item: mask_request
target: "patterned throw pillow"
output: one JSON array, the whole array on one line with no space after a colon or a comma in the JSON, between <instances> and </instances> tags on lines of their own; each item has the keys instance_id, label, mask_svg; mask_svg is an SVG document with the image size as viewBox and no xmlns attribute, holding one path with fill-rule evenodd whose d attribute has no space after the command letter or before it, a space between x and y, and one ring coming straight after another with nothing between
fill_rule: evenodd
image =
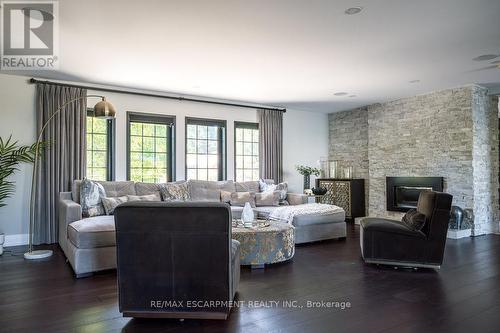
<instances>
[{"instance_id":1,"label":"patterned throw pillow","mask_svg":"<svg viewBox=\"0 0 500 333\"><path fill-rule=\"evenodd\" d=\"M106 196L105 190L102 185L94 181L85 178L82 180L80 188L80 202L82 209L82 217L90 217L102 215L105 215L105 210L102 204L102 198Z\"/></svg>"},{"instance_id":2,"label":"patterned throw pillow","mask_svg":"<svg viewBox=\"0 0 500 333\"><path fill-rule=\"evenodd\" d=\"M190 197L188 183L184 182L185 183L169 183L165 184L160 187L160 191L163 201L189 201Z\"/></svg>"},{"instance_id":3,"label":"patterned throw pillow","mask_svg":"<svg viewBox=\"0 0 500 333\"><path fill-rule=\"evenodd\" d=\"M418 231L422 229L425 224L426 220L426 216L424 214L420 213L415 209L411 209L402 217L402 222L406 225L411 229Z\"/></svg>"},{"instance_id":4,"label":"patterned throw pillow","mask_svg":"<svg viewBox=\"0 0 500 333\"><path fill-rule=\"evenodd\" d=\"M122 203L129 201L127 196L123 196L119 197L103 197L102 199L102 203L106 212L106 215L113 215L114 213L115 208Z\"/></svg>"},{"instance_id":5,"label":"patterned throw pillow","mask_svg":"<svg viewBox=\"0 0 500 333\"><path fill-rule=\"evenodd\" d=\"M285 182L281 183L280 182L277 186L276 184L276 190L280 192L280 203L285 203L287 197L288 189L288 184Z\"/></svg>"},{"instance_id":6,"label":"patterned throw pillow","mask_svg":"<svg viewBox=\"0 0 500 333\"><path fill-rule=\"evenodd\" d=\"M269 183L262 179L260 179L259 182L259 186L260 192L272 192L276 190L277 185Z\"/></svg>"},{"instance_id":7,"label":"patterned throw pillow","mask_svg":"<svg viewBox=\"0 0 500 333\"><path fill-rule=\"evenodd\" d=\"M259 182L259 186L260 192L270 192L279 191L279 201L280 205L288 205L288 202L286 201L288 189L288 185L286 182L280 183L276 185L265 181L264 179L260 179Z\"/></svg>"},{"instance_id":8,"label":"patterned throw pillow","mask_svg":"<svg viewBox=\"0 0 500 333\"><path fill-rule=\"evenodd\" d=\"M256 192L255 197L256 205L257 207L266 206L279 206L280 198L280 192L278 191L265 191L267 192L257 193Z\"/></svg>"},{"instance_id":9,"label":"patterned throw pillow","mask_svg":"<svg viewBox=\"0 0 500 333\"><path fill-rule=\"evenodd\" d=\"M129 201L161 201L161 199L160 194L153 193L155 194L141 195L127 195L128 202Z\"/></svg>"}]
</instances>

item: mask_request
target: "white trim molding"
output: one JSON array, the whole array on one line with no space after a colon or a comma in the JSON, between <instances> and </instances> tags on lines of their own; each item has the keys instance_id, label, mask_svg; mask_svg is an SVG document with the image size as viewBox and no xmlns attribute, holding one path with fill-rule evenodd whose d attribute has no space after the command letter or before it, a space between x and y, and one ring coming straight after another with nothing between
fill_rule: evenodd
<instances>
[{"instance_id":1,"label":"white trim molding","mask_svg":"<svg viewBox=\"0 0 500 333\"><path fill-rule=\"evenodd\" d=\"M4 247L16 246L23 245L27 245L28 243L28 234L13 234L11 235L5 235L5 240Z\"/></svg>"},{"instance_id":2,"label":"white trim molding","mask_svg":"<svg viewBox=\"0 0 500 333\"><path fill-rule=\"evenodd\" d=\"M472 236L471 229L458 230L454 229L449 229L447 233L447 238L454 239L458 239L462 238L471 237Z\"/></svg>"}]
</instances>

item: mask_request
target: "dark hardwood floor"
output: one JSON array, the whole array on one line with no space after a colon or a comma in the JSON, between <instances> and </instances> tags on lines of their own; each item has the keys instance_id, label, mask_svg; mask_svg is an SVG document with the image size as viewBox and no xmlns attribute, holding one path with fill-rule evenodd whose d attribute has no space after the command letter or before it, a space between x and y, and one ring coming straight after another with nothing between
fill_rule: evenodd
<instances>
[{"instance_id":1,"label":"dark hardwood floor","mask_svg":"<svg viewBox=\"0 0 500 333\"><path fill-rule=\"evenodd\" d=\"M348 238L344 241L328 241L298 247L293 261L259 270L242 269L239 297L240 301L297 301L298 307L252 307L246 306L235 308L228 321L164 320L140 320L121 317L117 304L116 274L113 270L82 279L76 280L61 251L54 245L55 255L46 261L25 261L22 257L23 248L11 248L18 256L7 253L0 257L0 332L274 332L500 332L500 235L492 235L456 240L448 240L443 268L439 271L421 269L417 271L379 267L364 264L360 258L358 226L348 225ZM350 302L350 308L307 308L307 301L327 301Z\"/></svg>"}]
</instances>

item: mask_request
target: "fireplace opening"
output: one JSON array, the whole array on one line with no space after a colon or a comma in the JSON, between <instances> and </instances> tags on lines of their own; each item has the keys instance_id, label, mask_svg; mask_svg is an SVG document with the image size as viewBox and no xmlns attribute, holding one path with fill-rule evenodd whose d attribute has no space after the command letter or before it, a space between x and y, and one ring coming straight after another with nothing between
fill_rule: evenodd
<instances>
[{"instance_id":1,"label":"fireplace opening","mask_svg":"<svg viewBox=\"0 0 500 333\"><path fill-rule=\"evenodd\" d=\"M430 190L439 191L443 191L443 177L386 177L386 189L387 211L398 211L405 212L412 208L416 208L420 192Z\"/></svg>"},{"instance_id":2,"label":"fireplace opening","mask_svg":"<svg viewBox=\"0 0 500 333\"><path fill-rule=\"evenodd\" d=\"M432 187L425 187L417 186L419 187L403 186L395 186L395 203L397 207L402 208L406 208L410 209L417 206L418 199L421 191L432 190Z\"/></svg>"}]
</instances>

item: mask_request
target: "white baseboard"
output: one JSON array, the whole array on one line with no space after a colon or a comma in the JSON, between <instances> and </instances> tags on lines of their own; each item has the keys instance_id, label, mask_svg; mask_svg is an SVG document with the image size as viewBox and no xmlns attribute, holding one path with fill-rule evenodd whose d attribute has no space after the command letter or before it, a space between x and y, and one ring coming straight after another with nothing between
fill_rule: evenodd
<instances>
[{"instance_id":1,"label":"white baseboard","mask_svg":"<svg viewBox=\"0 0 500 333\"><path fill-rule=\"evenodd\" d=\"M366 217L356 217L354 220L355 225L360 225L360 221L364 218Z\"/></svg>"},{"instance_id":2,"label":"white baseboard","mask_svg":"<svg viewBox=\"0 0 500 333\"><path fill-rule=\"evenodd\" d=\"M471 237L472 234L470 229L461 230L449 229L447 234L447 238L454 239L458 239L467 237Z\"/></svg>"},{"instance_id":3,"label":"white baseboard","mask_svg":"<svg viewBox=\"0 0 500 333\"><path fill-rule=\"evenodd\" d=\"M27 245L28 243L28 234L14 234L12 235L5 235L5 240L4 247L15 246L23 245Z\"/></svg>"}]
</instances>

